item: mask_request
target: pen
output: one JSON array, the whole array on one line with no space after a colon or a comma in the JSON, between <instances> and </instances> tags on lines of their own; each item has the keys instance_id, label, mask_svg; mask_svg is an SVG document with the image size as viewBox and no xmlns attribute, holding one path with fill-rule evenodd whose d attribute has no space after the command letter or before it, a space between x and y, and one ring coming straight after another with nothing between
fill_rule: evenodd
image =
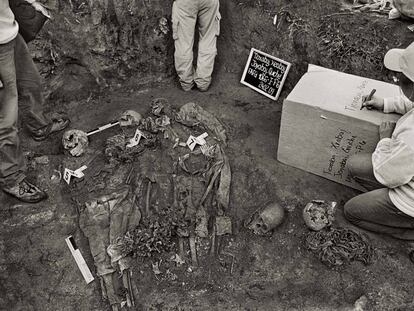
<instances>
[{"instance_id":1,"label":"pen","mask_svg":"<svg viewBox=\"0 0 414 311\"><path fill-rule=\"evenodd\" d=\"M365 107L364 103L367 101L371 100L376 91L376 89L373 89L368 96L369 97L366 97L364 101L362 103L360 110L361 110Z\"/></svg>"}]
</instances>

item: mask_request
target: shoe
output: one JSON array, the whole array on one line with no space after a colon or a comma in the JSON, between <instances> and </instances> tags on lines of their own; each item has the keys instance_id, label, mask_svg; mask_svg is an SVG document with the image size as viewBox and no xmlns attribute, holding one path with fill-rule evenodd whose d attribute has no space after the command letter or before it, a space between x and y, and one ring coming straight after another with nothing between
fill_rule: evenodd
<instances>
[{"instance_id":1,"label":"shoe","mask_svg":"<svg viewBox=\"0 0 414 311\"><path fill-rule=\"evenodd\" d=\"M36 186L32 184L25 179L14 186L2 188L4 192L24 202L31 203L35 203L39 202L48 198L47 193L40 189Z\"/></svg>"},{"instance_id":2,"label":"shoe","mask_svg":"<svg viewBox=\"0 0 414 311\"><path fill-rule=\"evenodd\" d=\"M193 81L192 83L189 84L181 83L181 87L183 91L188 92L193 89L195 85Z\"/></svg>"},{"instance_id":3,"label":"shoe","mask_svg":"<svg viewBox=\"0 0 414 311\"><path fill-rule=\"evenodd\" d=\"M70 120L66 117L58 117L60 118L55 118L51 120L53 121L43 128L36 131L36 133L32 133L32 138L36 141L42 141L48 138L52 133L60 131L65 129L70 124Z\"/></svg>"},{"instance_id":4,"label":"shoe","mask_svg":"<svg viewBox=\"0 0 414 311\"><path fill-rule=\"evenodd\" d=\"M208 91L210 85L208 85L203 87L197 86L197 87L199 91L204 92Z\"/></svg>"}]
</instances>

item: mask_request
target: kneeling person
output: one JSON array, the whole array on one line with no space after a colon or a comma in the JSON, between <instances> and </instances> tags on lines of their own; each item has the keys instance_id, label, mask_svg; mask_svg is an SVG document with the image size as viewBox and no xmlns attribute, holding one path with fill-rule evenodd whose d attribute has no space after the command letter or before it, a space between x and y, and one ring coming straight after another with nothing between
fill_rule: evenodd
<instances>
[{"instance_id":1,"label":"kneeling person","mask_svg":"<svg viewBox=\"0 0 414 311\"><path fill-rule=\"evenodd\" d=\"M392 98L382 98L375 96L364 104L369 109L376 109L388 113L396 112L403 115L396 124L391 122L386 122L380 125L380 140L373 154L357 154L351 157L348 163L350 171L354 178L370 191L352 198L345 204L344 211L346 218L352 223L367 230L387 234L399 239L414 240L414 102L414 42L405 49L393 49L388 51L384 59L384 64L388 69L399 72L399 84L402 95Z\"/></svg>"}]
</instances>

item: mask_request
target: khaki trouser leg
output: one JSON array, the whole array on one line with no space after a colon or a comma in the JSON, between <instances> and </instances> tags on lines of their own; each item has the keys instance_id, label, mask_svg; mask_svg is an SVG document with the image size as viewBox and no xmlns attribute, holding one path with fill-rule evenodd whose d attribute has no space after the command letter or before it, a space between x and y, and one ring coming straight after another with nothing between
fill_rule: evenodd
<instances>
[{"instance_id":1,"label":"khaki trouser leg","mask_svg":"<svg viewBox=\"0 0 414 311\"><path fill-rule=\"evenodd\" d=\"M200 90L207 90L211 82L211 77L214 66L214 62L217 52L216 44L217 38L220 32L220 21L221 17L219 11L219 0L200 0L200 4L198 16L199 22L199 37L197 67L194 80Z\"/></svg>"},{"instance_id":2,"label":"khaki trouser leg","mask_svg":"<svg viewBox=\"0 0 414 311\"><path fill-rule=\"evenodd\" d=\"M190 90L194 85L193 70L193 55L194 35L198 9L198 0L176 0L173 5L172 13L173 35L175 46L175 52L174 56L175 60L175 66L182 88L186 91Z\"/></svg>"}]
</instances>

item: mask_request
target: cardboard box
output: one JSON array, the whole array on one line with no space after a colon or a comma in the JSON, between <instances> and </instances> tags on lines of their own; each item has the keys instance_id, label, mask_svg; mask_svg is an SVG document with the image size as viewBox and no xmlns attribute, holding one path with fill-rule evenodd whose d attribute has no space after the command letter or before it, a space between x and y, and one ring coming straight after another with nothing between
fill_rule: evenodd
<instances>
[{"instance_id":1,"label":"cardboard box","mask_svg":"<svg viewBox=\"0 0 414 311\"><path fill-rule=\"evenodd\" d=\"M384 97L396 96L400 94L399 87L395 85L353 75L347 74L317 66L309 65L308 71L300 80L292 91L284 101L282 115L278 150L277 157L280 162L293 166L362 191L364 189L350 177L347 165L348 158L353 154L361 152L370 153L374 151L379 139L379 125L384 121L396 121L401 116L396 114L387 114L377 111L364 109L360 110L362 103L362 96L369 94L372 89L376 89L376 95Z\"/></svg>"}]
</instances>

